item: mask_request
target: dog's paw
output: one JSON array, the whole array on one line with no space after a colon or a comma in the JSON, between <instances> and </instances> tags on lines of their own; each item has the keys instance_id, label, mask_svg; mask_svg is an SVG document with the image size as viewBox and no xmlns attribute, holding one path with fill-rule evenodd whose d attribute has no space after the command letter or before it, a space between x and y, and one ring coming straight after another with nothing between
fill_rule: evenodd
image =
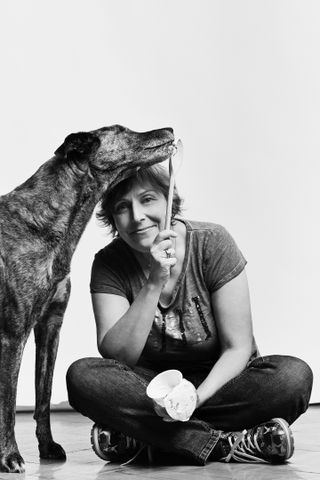
<instances>
[{"instance_id":1,"label":"dog's paw","mask_svg":"<svg viewBox=\"0 0 320 480\"><path fill-rule=\"evenodd\" d=\"M64 450L61 445L58 444L53 441L50 442L46 444L39 445L40 458L44 459L59 460L66 460L66 454Z\"/></svg>"},{"instance_id":2,"label":"dog's paw","mask_svg":"<svg viewBox=\"0 0 320 480\"><path fill-rule=\"evenodd\" d=\"M24 461L22 457L18 451L16 451L8 454L6 454L0 453L0 472L13 473L23 473L25 470L25 466Z\"/></svg>"}]
</instances>

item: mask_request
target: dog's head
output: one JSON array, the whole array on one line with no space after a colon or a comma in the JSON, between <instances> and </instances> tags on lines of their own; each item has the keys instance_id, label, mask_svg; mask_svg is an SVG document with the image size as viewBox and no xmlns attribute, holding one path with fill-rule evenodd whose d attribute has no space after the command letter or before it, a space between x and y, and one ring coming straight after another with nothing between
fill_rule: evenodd
<instances>
[{"instance_id":1,"label":"dog's head","mask_svg":"<svg viewBox=\"0 0 320 480\"><path fill-rule=\"evenodd\" d=\"M79 165L86 163L93 174L108 177L108 184L121 180L126 176L134 169L141 166L148 166L165 160L172 154L173 150L174 135L172 128L166 128L144 132L135 132L129 129L119 125L114 125L109 127L104 127L94 131L88 132L81 132L69 135L61 146L56 150L55 155L64 159L75 162Z\"/></svg>"}]
</instances>

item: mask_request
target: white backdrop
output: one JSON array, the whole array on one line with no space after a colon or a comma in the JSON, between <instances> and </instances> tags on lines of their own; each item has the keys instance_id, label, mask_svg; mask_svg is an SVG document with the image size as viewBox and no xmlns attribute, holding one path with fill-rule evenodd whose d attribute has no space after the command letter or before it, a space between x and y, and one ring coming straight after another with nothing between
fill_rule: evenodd
<instances>
[{"instance_id":1,"label":"white backdrop","mask_svg":"<svg viewBox=\"0 0 320 480\"><path fill-rule=\"evenodd\" d=\"M184 143L185 159L177 178L178 189L185 200L186 218L211 221L225 225L235 238L247 259L256 338L262 354L279 353L300 356L311 364L316 377L312 401L320 401L320 367L318 362L320 237L319 222L319 137L320 103L319 26L320 4L315 0L67 0L2 0L0 8L1 80L1 163L0 194L6 193L30 176L55 150L69 133L119 123L139 131L171 125ZM80 243L72 264L72 295L65 317L55 373L52 402L57 403L66 400L65 373L69 364L78 357L98 355L88 286L91 262L94 254L108 239L105 231L92 219ZM19 383L18 405L33 405L34 342L32 337L26 347Z\"/></svg>"}]
</instances>

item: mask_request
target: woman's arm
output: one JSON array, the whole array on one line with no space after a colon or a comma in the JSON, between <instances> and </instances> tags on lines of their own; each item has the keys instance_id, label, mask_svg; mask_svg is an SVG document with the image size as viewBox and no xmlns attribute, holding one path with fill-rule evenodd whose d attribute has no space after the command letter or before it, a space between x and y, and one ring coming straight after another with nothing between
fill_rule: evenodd
<instances>
[{"instance_id":1,"label":"woman's arm","mask_svg":"<svg viewBox=\"0 0 320 480\"><path fill-rule=\"evenodd\" d=\"M211 301L214 317L217 325L218 333L221 345L221 355L216 363L206 378L197 389L198 397L198 406L200 406L219 390L223 385L236 376L244 369L249 359L251 354L253 338L250 302L248 284L245 269L240 274L212 294Z\"/></svg>"},{"instance_id":2,"label":"woman's arm","mask_svg":"<svg viewBox=\"0 0 320 480\"><path fill-rule=\"evenodd\" d=\"M110 357L121 361L128 365L135 365L140 356L146 342L153 320L161 290L154 286L146 284L142 289L131 306L126 298L117 295L98 293L92 294L92 299L93 307L97 328L97 339L99 352L104 357Z\"/></svg>"},{"instance_id":3,"label":"woman's arm","mask_svg":"<svg viewBox=\"0 0 320 480\"><path fill-rule=\"evenodd\" d=\"M135 365L141 355L151 328L161 292L170 275L170 269L176 264L176 258L168 258L164 251L172 246L171 238L176 236L175 232L164 230L158 234L150 251L151 259L151 271L147 281L131 305L126 298L115 294L99 293L92 294L93 309L97 327L97 335L98 349L102 356L117 359L131 366Z\"/></svg>"}]
</instances>

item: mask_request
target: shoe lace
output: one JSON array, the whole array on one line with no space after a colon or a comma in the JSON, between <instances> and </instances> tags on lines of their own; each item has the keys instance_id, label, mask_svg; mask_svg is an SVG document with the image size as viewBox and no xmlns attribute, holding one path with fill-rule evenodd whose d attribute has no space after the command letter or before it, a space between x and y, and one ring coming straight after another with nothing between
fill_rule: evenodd
<instances>
[{"instance_id":1,"label":"shoe lace","mask_svg":"<svg viewBox=\"0 0 320 480\"><path fill-rule=\"evenodd\" d=\"M153 462L153 458L152 449L151 447L145 444L141 444L139 449L137 451L133 456L132 458L121 464L121 466L125 466L131 464L141 453L144 449L147 449L147 453L149 465L150 464Z\"/></svg>"},{"instance_id":2,"label":"shoe lace","mask_svg":"<svg viewBox=\"0 0 320 480\"><path fill-rule=\"evenodd\" d=\"M134 450L137 449L137 450L132 457L125 462L121 464L121 466L125 466L131 464L141 453L144 449L147 449L147 455L149 464L153 463L153 456L152 447L141 442L131 437L125 436L126 444L126 448Z\"/></svg>"},{"instance_id":3,"label":"shoe lace","mask_svg":"<svg viewBox=\"0 0 320 480\"><path fill-rule=\"evenodd\" d=\"M116 444L109 444L106 450L109 452L112 452L117 454L121 453L121 451L126 450L130 451L131 450L135 451L138 447L139 449L140 442L138 442L135 438L124 435L123 436L124 444L121 444L120 441L115 443ZM119 450L120 444L121 446L120 451Z\"/></svg>"},{"instance_id":4,"label":"shoe lace","mask_svg":"<svg viewBox=\"0 0 320 480\"><path fill-rule=\"evenodd\" d=\"M228 455L223 459L225 462L229 462L233 460L237 462L258 463L270 463L263 459L263 452L260 447L257 440L258 432L252 432L244 430L240 433L233 433L229 434L227 438L230 446L230 451Z\"/></svg>"},{"instance_id":5,"label":"shoe lace","mask_svg":"<svg viewBox=\"0 0 320 480\"><path fill-rule=\"evenodd\" d=\"M131 464L141 453L146 447L147 453L149 463L152 463L153 458L152 451L151 447L132 437L122 434L122 438L125 443L117 442L113 445L109 444L107 448L106 447L107 452L111 452L117 454L121 454L122 451L125 450L134 452L132 457L125 462L120 465L125 466ZM121 450L119 452L119 446Z\"/></svg>"}]
</instances>

